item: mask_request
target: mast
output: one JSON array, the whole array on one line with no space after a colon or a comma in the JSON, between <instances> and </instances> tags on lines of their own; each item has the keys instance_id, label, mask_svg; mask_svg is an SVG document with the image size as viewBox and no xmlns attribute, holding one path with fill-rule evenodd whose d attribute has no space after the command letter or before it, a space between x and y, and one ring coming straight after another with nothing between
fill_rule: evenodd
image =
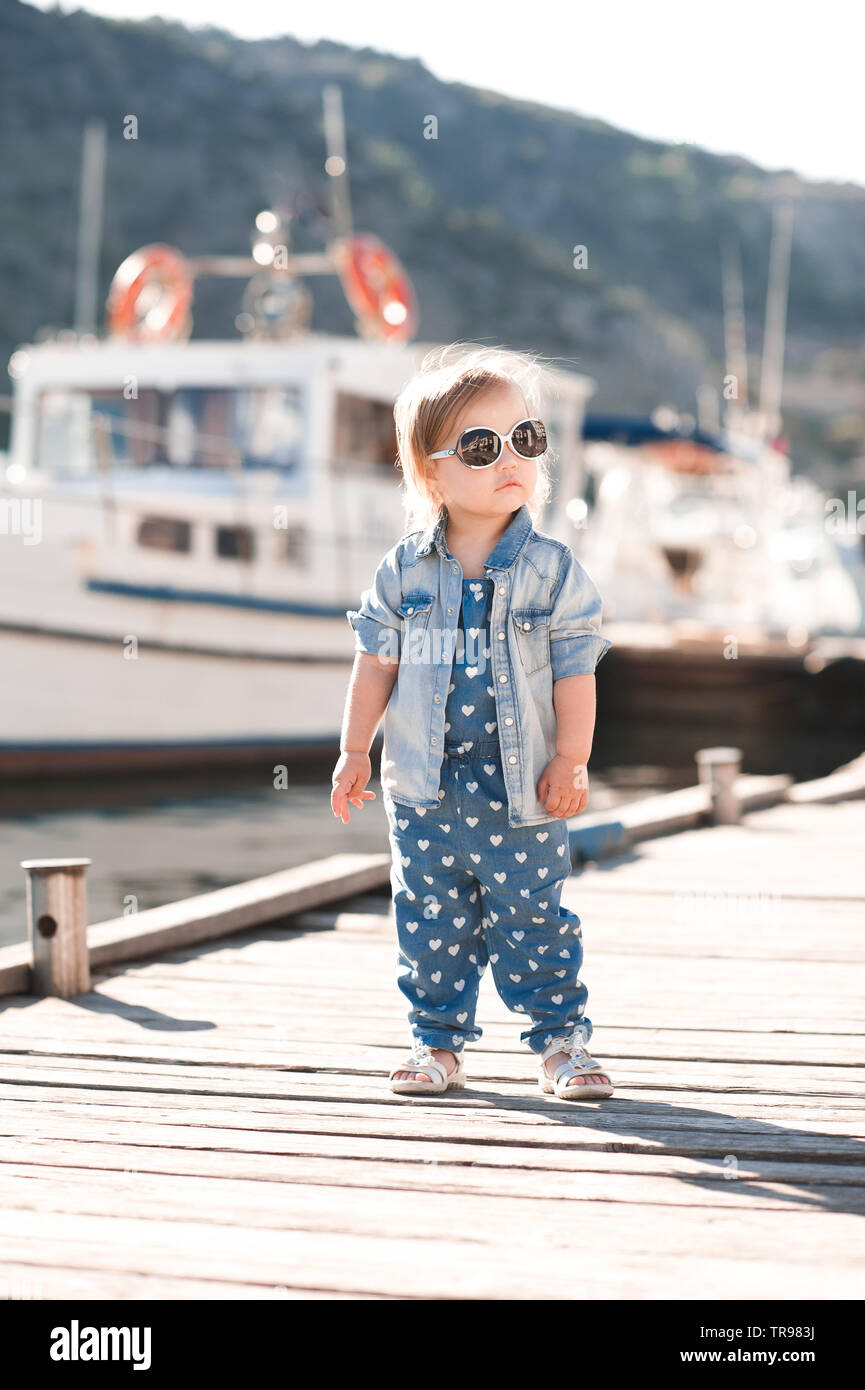
<instances>
[{"instance_id":1,"label":"mast","mask_svg":"<svg viewBox=\"0 0 865 1390\"><path fill-rule=\"evenodd\" d=\"M323 90L323 109L324 129L327 152L324 171L331 177L331 201L333 224L333 235L338 238L351 237L353 228L348 175L344 120L341 89L337 84L327 84Z\"/></svg>"},{"instance_id":2,"label":"mast","mask_svg":"<svg viewBox=\"0 0 865 1390\"><path fill-rule=\"evenodd\" d=\"M776 202L773 213L773 225L770 256L760 387L760 433L764 442L777 436L781 428L781 406L785 332L793 217L793 201L788 198Z\"/></svg>"},{"instance_id":3,"label":"mast","mask_svg":"<svg viewBox=\"0 0 865 1390\"><path fill-rule=\"evenodd\" d=\"M724 238L722 244L722 287L725 357L725 377L735 379L738 395L732 400L725 397L724 424L726 428L740 429L748 408L748 374L743 286L739 242L731 235Z\"/></svg>"},{"instance_id":4,"label":"mast","mask_svg":"<svg viewBox=\"0 0 865 1390\"><path fill-rule=\"evenodd\" d=\"M80 334L95 334L97 321L98 274L102 234L102 217L106 138L106 126L103 120L89 120L85 127L83 145L80 188L74 329Z\"/></svg>"}]
</instances>

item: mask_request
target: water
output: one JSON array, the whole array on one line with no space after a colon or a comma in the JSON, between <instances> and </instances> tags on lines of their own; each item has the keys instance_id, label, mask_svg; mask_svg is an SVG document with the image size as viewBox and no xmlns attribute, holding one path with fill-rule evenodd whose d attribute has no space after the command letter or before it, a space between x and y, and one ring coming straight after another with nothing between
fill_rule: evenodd
<instances>
[{"instance_id":1,"label":"water","mask_svg":"<svg viewBox=\"0 0 865 1390\"><path fill-rule=\"evenodd\" d=\"M54 783L50 786L6 788L0 801L0 946L26 940L25 876L19 861L30 858L85 856L93 860L87 871L88 921L96 922L167 903L331 855L352 852L389 853L387 827L375 761L371 788L377 795L360 809L351 806L348 826L333 816L330 806L332 764L294 779L286 789L274 789L269 772L226 775L222 778L146 779ZM660 768L641 767L590 773L590 810L599 811L696 778L673 779Z\"/></svg>"}]
</instances>

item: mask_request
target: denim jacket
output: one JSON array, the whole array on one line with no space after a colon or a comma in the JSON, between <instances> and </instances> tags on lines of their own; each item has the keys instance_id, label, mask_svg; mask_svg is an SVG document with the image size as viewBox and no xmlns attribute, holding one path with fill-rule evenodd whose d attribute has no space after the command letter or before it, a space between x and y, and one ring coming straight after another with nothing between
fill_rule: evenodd
<instances>
[{"instance_id":1,"label":"denim jacket","mask_svg":"<svg viewBox=\"0 0 865 1390\"><path fill-rule=\"evenodd\" d=\"M508 796L508 824L513 827L553 821L538 798L536 785L556 750L557 723L553 698L553 681L574 674L592 673L612 643L600 635L601 600L595 585L567 545L534 529L528 506L523 503L484 564L484 575L494 580L489 632L482 630L480 651L467 653L466 660L489 670L488 681L494 688L504 778ZM345 611L355 635L355 650L399 659L399 671L385 716L381 768L381 785L398 804L429 809L438 806L445 733L445 708L456 646L463 580L462 567L445 545L446 511L435 525L406 533L383 557L358 609Z\"/></svg>"}]
</instances>

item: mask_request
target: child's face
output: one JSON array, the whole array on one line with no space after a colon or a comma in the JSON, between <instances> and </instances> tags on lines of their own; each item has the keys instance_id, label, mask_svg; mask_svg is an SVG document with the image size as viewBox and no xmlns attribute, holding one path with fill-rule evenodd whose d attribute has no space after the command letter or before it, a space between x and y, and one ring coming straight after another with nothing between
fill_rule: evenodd
<instances>
[{"instance_id":1,"label":"child's face","mask_svg":"<svg viewBox=\"0 0 865 1390\"><path fill-rule=\"evenodd\" d=\"M535 460L519 458L507 442L498 461L488 468L474 469L467 466L457 456L429 461L429 467L435 471L433 485L453 515L461 511L486 517L507 516L532 497L537 482L537 464ZM462 430L475 426L485 426L495 430L504 438L518 422L532 415L516 385L485 392L463 410L452 425L448 436L437 448L454 448Z\"/></svg>"}]
</instances>

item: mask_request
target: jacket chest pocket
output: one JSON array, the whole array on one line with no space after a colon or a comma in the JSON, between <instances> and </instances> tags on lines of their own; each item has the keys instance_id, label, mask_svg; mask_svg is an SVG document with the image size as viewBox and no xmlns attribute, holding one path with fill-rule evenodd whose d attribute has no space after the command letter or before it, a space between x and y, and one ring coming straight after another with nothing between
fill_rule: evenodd
<instances>
[{"instance_id":1,"label":"jacket chest pocket","mask_svg":"<svg viewBox=\"0 0 865 1390\"><path fill-rule=\"evenodd\" d=\"M551 609L529 608L512 610L512 618L517 634L516 643L523 666L527 675L542 669L550 664L550 633Z\"/></svg>"},{"instance_id":2,"label":"jacket chest pocket","mask_svg":"<svg viewBox=\"0 0 865 1390\"><path fill-rule=\"evenodd\" d=\"M424 639L417 634L424 634L428 628L434 595L420 591L415 591L403 597L397 611L404 623L403 646L412 643L413 650Z\"/></svg>"}]
</instances>

